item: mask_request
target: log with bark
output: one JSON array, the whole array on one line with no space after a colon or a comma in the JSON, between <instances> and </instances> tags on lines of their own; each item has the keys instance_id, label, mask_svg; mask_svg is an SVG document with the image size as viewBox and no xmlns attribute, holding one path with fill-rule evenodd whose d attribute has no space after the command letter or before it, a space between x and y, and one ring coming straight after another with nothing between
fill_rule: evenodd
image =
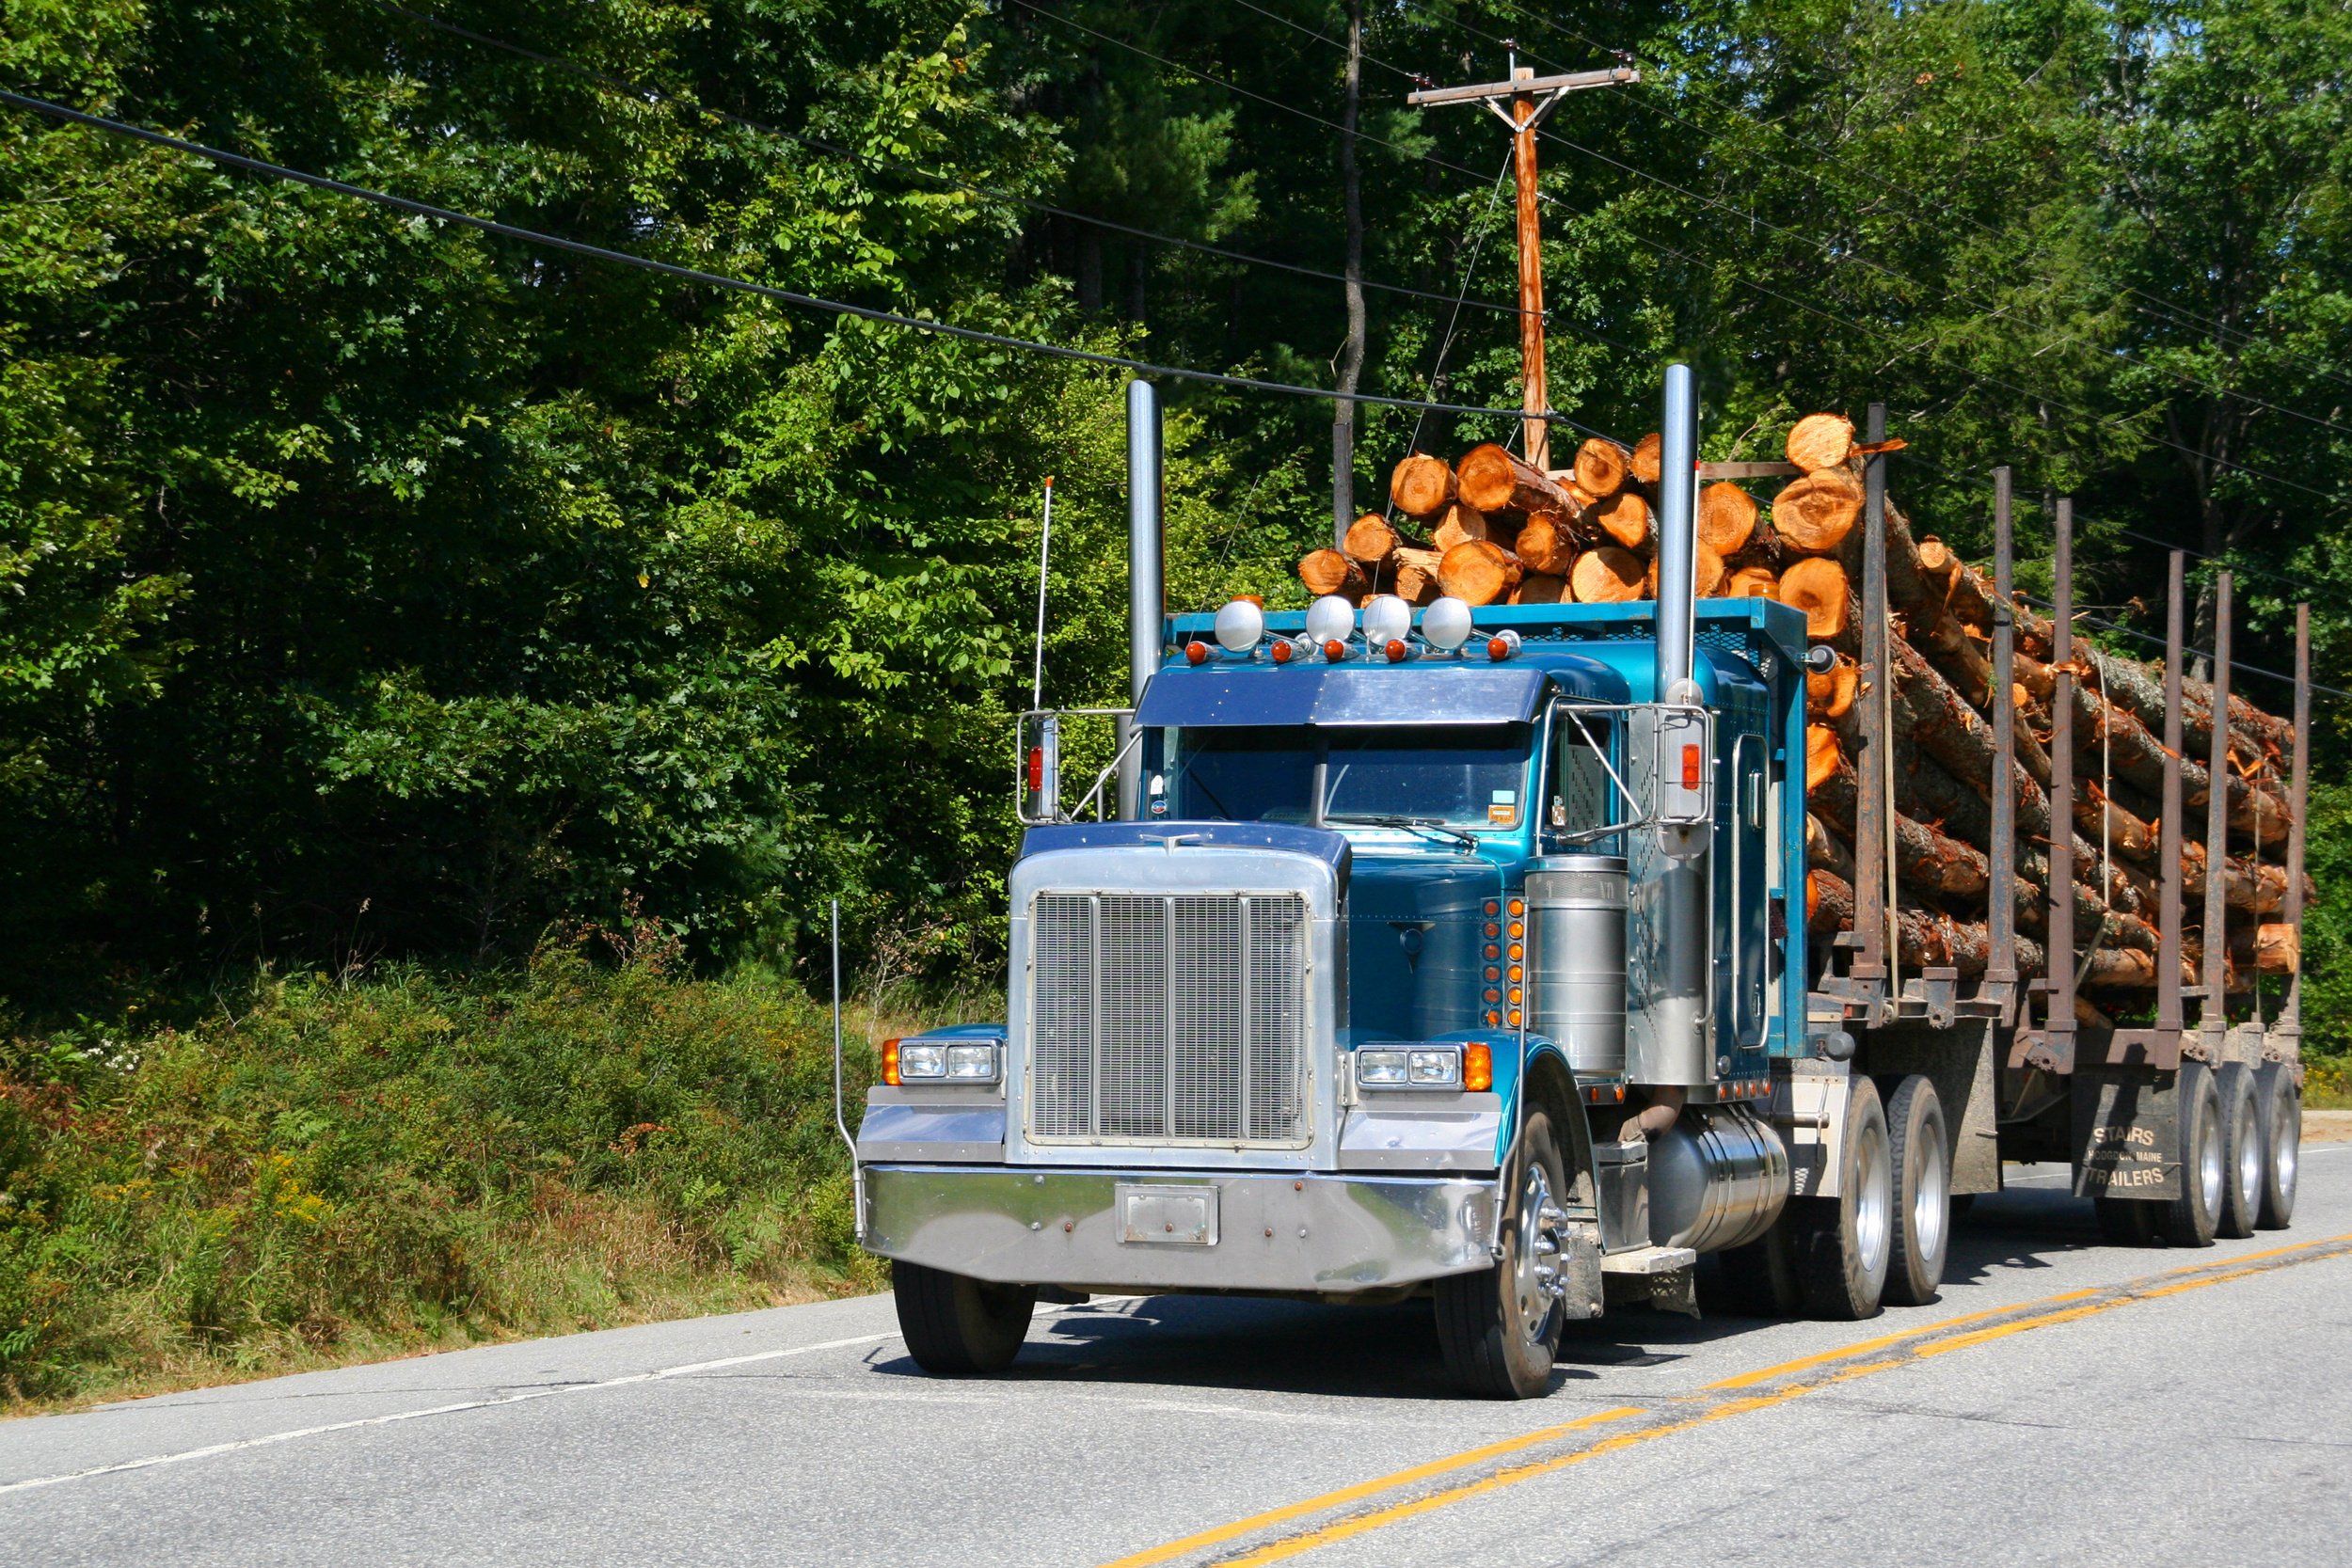
<instances>
[{"instance_id":1,"label":"log with bark","mask_svg":"<svg viewBox=\"0 0 2352 1568\"><path fill-rule=\"evenodd\" d=\"M1431 546L1442 552L1467 541L1490 539L1494 531L1485 514L1466 500L1456 499L1446 504L1436 516Z\"/></svg>"},{"instance_id":2,"label":"log with bark","mask_svg":"<svg viewBox=\"0 0 2352 1568\"><path fill-rule=\"evenodd\" d=\"M1830 670L1823 672L1808 671L1806 676L1808 719L1836 720L1844 717L1851 708L1857 690L1859 668L1855 660L1838 652Z\"/></svg>"},{"instance_id":3,"label":"log with bark","mask_svg":"<svg viewBox=\"0 0 2352 1568\"><path fill-rule=\"evenodd\" d=\"M1514 550L1533 572L1564 577L1571 571L1579 552L1588 546L1589 535L1578 530L1565 514L1541 512L1530 515L1519 531Z\"/></svg>"},{"instance_id":4,"label":"log with bark","mask_svg":"<svg viewBox=\"0 0 2352 1568\"><path fill-rule=\"evenodd\" d=\"M1407 543L1379 513L1368 513L1359 517L1346 531L1341 547L1343 553L1369 570L1383 565L1400 546Z\"/></svg>"},{"instance_id":5,"label":"log with bark","mask_svg":"<svg viewBox=\"0 0 2352 1568\"><path fill-rule=\"evenodd\" d=\"M1456 467L1458 497L1484 514L1514 509L1524 514L1539 511L1571 512L1577 508L1569 493L1549 476L1502 447L1490 444L1474 448Z\"/></svg>"},{"instance_id":6,"label":"log with bark","mask_svg":"<svg viewBox=\"0 0 2352 1568\"><path fill-rule=\"evenodd\" d=\"M1805 838L1808 865L1829 871L1851 884L1854 876L1851 850L1841 839L1822 823L1817 816L1807 813Z\"/></svg>"},{"instance_id":7,"label":"log with bark","mask_svg":"<svg viewBox=\"0 0 2352 1568\"><path fill-rule=\"evenodd\" d=\"M1632 478L1640 483L1653 485L1659 483L1661 471L1662 436L1659 433L1651 433L1641 437L1632 450L1629 467Z\"/></svg>"},{"instance_id":8,"label":"log with bark","mask_svg":"<svg viewBox=\"0 0 2352 1568\"><path fill-rule=\"evenodd\" d=\"M1425 605L1442 594L1438 574L1443 556L1443 551L1401 546L1394 553L1394 590L1397 595L1415 605Z\"/></svg>"},{"instance_id":9,"label":"log with bark","mask_svg":"<svg viewBox=\"0 0 2352 1568\"><path fill-rule=\"evenodd\" d=\"M1565 579L1558 575L1530 572L1510 594L1507 602L1514 605L1559 603L1567 597Z\"/></svg>"},{"instance_id":10,"label":"log with bark","mask_svg":"<svg viewBox=\"0 0 2352 1568\"><path fill-rule=\"evenodd\" d=\"M1297 569L1299 578L1311 593L1318 596L1336 594L1353 599L1369 592L1370 582L1363 569L1338 549L1327 547L1311 552L1301 560Z\"/></svg>"}]
</instances>

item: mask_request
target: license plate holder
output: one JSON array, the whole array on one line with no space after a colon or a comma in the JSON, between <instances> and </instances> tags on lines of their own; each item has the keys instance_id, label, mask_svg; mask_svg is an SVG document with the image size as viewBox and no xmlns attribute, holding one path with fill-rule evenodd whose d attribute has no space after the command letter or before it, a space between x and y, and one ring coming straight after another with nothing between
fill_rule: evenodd
<instances>
[{"instance_id":1,"label":"license plate holder","mask_svg":"<svg viewBox=\"0 0 2352 1568\"><path fill-rule=\"evenodd\" d=\"M1120 1243L1211 1247L1218 1243L1219 1191L1211 1184L1153 1184L1122 1182L1116 1184L1115 1198Z\"/></svg>"}]
</instances>

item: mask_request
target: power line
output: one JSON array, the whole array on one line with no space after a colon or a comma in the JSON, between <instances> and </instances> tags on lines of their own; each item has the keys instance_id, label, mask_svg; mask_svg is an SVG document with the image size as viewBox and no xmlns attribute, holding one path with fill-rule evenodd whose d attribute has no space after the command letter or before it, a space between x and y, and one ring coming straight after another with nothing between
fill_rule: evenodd
<instances>
[{"instance_id":1,"label":"power line","mask_svg":"<svg viewBox=\"0 0 2352 1568\"><path fill-rule=\"evenodd\" d=\"M919 178L957 190L1112 231L1243 262L1338 283L1348 281L1343 275L1245 253L1204 242L1159 233L968 182L895 159L858 150L723 110L709 107L691 99L599 71L564 57L502 40L386 0L367 0L370 4L431 28L569 72L616 94L675 105L707 119L787 140L834 156ZM1446 305L1457 303L1441 293L1363 279L1365 288ZM1484 300L1462 301L1479 309L1515 316L1521 313L1517 306Z\"/></svg>"},{"instance_id":2,"label":"power line","mask_svg":"<svg viewBox=\"0 0 2352 1568\"><path fill-rule=\"evenodd\" d=\"M1907 187L1889 182L1881 170L1860 166L1808 138L1796 136L1776 120L1758 120L1770 125L1776 135L1812 150L1824 159L1843 168L1867 176L1878 189L1898 191L1916 203L1922 199ZM2151 319L2202 331L2213 325L2188 314L2170 303L2136 287L2127 287L2122 292L2148 304L2134 305L2133 309ZM1606 45L1572 28L1564 26L1507 0L1497 0L1506 8L1564 37L1571 38L1599 51L1630 61L1636 57L1631 53ZM2243 341L2239 346L2255 345L2269 349L2311 367L2335 380L2352 386L2352 378L2334 366L2297 353L2280 344L2257 338L2252 333L2240 330L2236 335ZM1963 220L1988 235L1998 238L2000 232L1971 214L1960 214ZM1682 71L1662 60L1644 62L1667 70L1674 70L1687 81L1700 80L1686 71ZM1636 104L1677 119L1682 118L1646 103L1641 95L1629 95ZM1503 41L1454 19L1453 24L1497 43ZM2234 393L2225 393L2281 412L2294 412ZM1708 130L1689 120L1681 121L1711 136L1720 136L1722 132ZM2229 329L2214 328L2216 337L2227 346ZM1917 218L1924 215L1921 206L1914 205L1909 210L1909 215ZM1807 172L1793 165L1783 163L1779 166L1794 172ZM1414 6L1425 15L1435 17L1423 8ZM1819 182L1819 176L1807 174ZM2180 372L2167 372L2177 376Z\"/></svg>"},{"instance_id":3,"label":"power line","mask_svg":"<svg viewBox=\"0 0 2352 1568\"><path fill-rule=\"evenodd\" d=\"M1457 405L1283 384L1148 362L1005 335L802 293L506 224L249 157L2 89L0 101L56 119L166 148L230 166L502 237L739 293L769 298L823 312L1136 372L1233 388L1365 404L1500 417L1517 420L1530 417L1524 409ZM1572 424L1565 417L1549 411L1538 417Z\"/></svg>"}]
</instances>

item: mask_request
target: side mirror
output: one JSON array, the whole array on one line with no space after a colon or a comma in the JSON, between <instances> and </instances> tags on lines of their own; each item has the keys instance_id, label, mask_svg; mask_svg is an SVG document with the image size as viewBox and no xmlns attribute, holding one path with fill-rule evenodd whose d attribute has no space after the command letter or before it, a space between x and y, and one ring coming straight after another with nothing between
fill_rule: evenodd
<instances>
[{"instance_id":1,"label":"side mirror","mask_svg":"<svg viewBox=\"0 0 2352 1568\"><path fill-rule=\"evenodd\" d=\"M1059 764L1060 715L1054 713L1030 713L1023 716L1020 734L1019 775L1017 783L1018 817L1024 825L1047 825L1063 820L1059 806Z\"/></svg>"}]
</instances>

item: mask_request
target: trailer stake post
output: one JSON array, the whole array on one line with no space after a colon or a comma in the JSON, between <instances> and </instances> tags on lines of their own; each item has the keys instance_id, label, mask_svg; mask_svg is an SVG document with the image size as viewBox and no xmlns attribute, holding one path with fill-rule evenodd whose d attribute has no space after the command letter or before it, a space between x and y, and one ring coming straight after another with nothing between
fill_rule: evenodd
<instances>
[{"instance_id":1,"label":"trailer stake post","mask_svg":"<svg viewBox=\"0 0 2352 1568\"><path fill-rule=\"evenodd\" d=\"M2311 742L2310 614L2308 602L2296 606L2294 716L2295 754L2290 778L2290 821L2286 858L2287 883L2282 918L2294 932L2296 957L2275 1034L2281 1037L2280 1052L2285 1060L2299 1060L2301 979L2300 951L2304 909L2305 825L2308 795L2308 763Z\"/></svg>"},{"instance_id":2,"label":"trailer stake post","mask_svg":"<svg viewBox=\"0 0 2352 1568\"><path fill-rule=\"evenodd\" d=\"M2170 551L2168 572L2167 636L2164 678L2164 751L2159 851L2160 867L2159 940L2155 1028L2177 1037L2183 1026L2181 985L2183 880L2180 863L2184 848L2183 791L2180 764L2183 740L2181 714L2184 644L2185 551Z\"/></svg>"},{"instance_id":3,"label":"trailer stake post","mask_svg":"<svg viewBox=\"0 0 2352 1568\"><path fill-rule=\"evenodd\" d=\"M2203 926L2201 933L2203 991L2200 1022L2203 1060L2218 1065L2227 1030L2228 953L2225 895L2230 771L2229 708L2232 647L2233 573L2223 570L2216 576L2216 649L2211 709Z\"/></svg>"},{"instance_id":4,"label":"trailer stake post","mask_svg":"<svg viewBox=\"0 0 2352 1568\"><path fill-rule=\"evenodd\" d=\"M1999 1009L1993 1015L2003 1027L2014 1022L2018 976L2015 948L2015 708L2013 701L2014 604L2010 596L2012 471L2006 464L1994 469L1994 513L1995 594L1993 608L1993 690L1988 705L1993 714L1994 757L1988 855L1991 893L1988 902L1989 962L1979 995Z\"/></svg>"},{"instance_id":5,"label":"trailer stake post","mask_svg":"<svg viewBox=\"0 0 2352 1568\"><path fill-rule=\"evenodd\" d=\"M2075 1028L2074 889L2073 797L2074 676L2065 669L2072 657L2071 623L2073 612L2072 555L2073 509L2071 496L2057 500L2052 664L2054 678L2052 739L2049 747L2052 777L2049 790L2050 869L2048 928L2049 999L2046 1030L2052 1035L2072 1035Z\"/></svg>"},{"instance_id":6,"label":"trailer stake post","mask_svg":"<svg viewBox=\"0 0 2352 1568\"><path fill-rule=\"evenodd\" d=\"M1892 868L1887 841L1892 820L1886 773L1891 672L1888 644L1884 453L1873 453L1867 459L1860 676L1862 690L1862 755L1854 760L1858 781L1854 852L1853 927L1859 949L1848 971L1856 994L1868 1005L1868 1022L1875 1026L1890 1020L1897 956L1887 879ZM1885 408L1875 402L1868 408L1865 436L1873 443L1884 439Z\"/></svg>"}]
</instances>

